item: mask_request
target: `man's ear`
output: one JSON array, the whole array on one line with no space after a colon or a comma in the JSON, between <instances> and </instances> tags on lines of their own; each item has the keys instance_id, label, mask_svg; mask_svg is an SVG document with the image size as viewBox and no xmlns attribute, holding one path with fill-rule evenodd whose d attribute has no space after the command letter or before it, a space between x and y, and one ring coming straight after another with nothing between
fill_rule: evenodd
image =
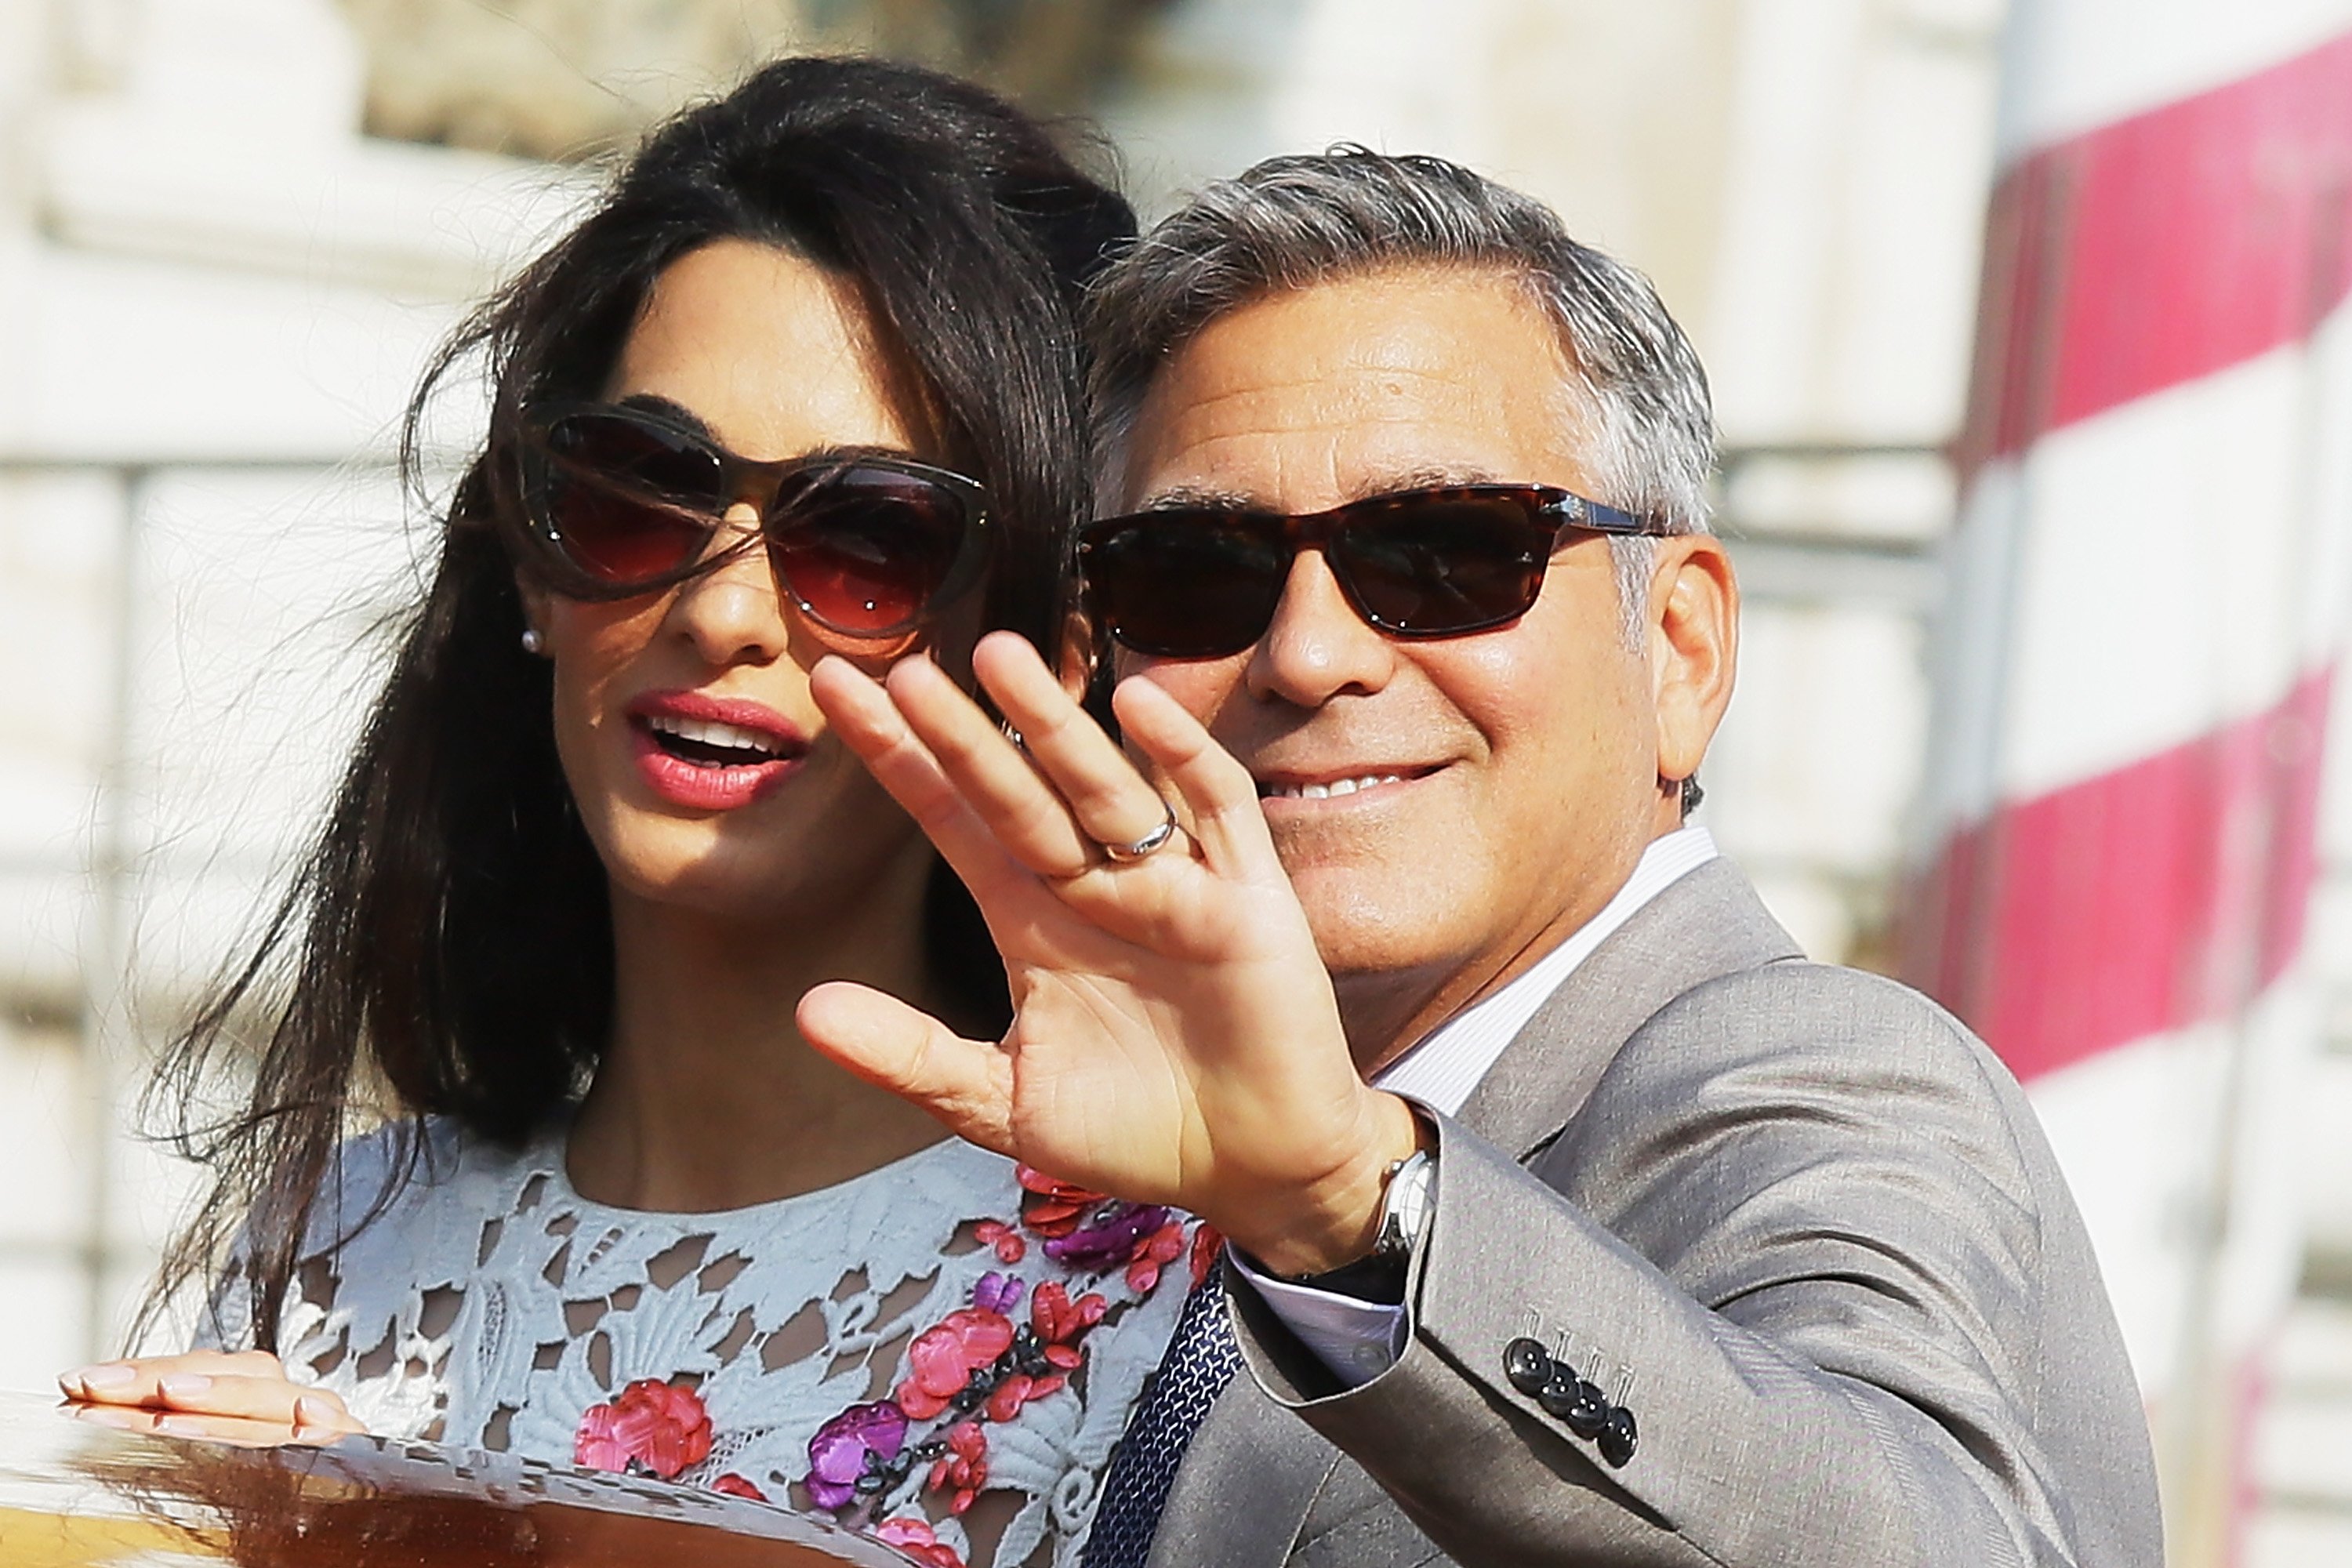
<instances>
[{"instance_id":1,"label":"man's ear","mask_svg":"<svg viewBox=\"0 0 2352 1568\"><path fill-rule=\"evenodd\" d=\"M1737 667L1739 594L1731 561L1721 541L1708 534L1663 538L1651 582L1649 648L1652 661L1657 729L1657 770L1660 780L1677 784L1696 773L1730 700Z\"/></svg>"},{"instance_id":2,"label":"man's ear","mask_svg":"<svg viewBox=\"0 0 2352 1568\"><path fill-rule=\"evenodd\" d=\"M1120 732L1110 705L1110 695L1118 680L1117 659L1108 639L1080 605L1074 602L1063 614L1057 640L1055 671L1064 689L1115 740Z\"/></svg>"},{"instance_id":3,"label":"man's ear","mask_svg":"<svg viewBox=\"0 0 2352 1568\"><path fill-rule=\"evenodd\" d=\"M1052 663L1061 685L1074 700L1083 701L1095 679L1100 660L1100 645L1091 622L1073 596L1059 618Z\"/></svg>"}]
</instances>

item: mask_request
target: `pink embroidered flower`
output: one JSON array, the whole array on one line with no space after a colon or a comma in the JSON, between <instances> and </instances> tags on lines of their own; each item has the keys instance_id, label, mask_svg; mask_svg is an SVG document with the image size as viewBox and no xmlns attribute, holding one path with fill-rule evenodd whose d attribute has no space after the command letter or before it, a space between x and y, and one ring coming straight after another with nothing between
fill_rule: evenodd
<instances>
[{"instance_id":1,"label":"pink embroidered flower","mask_svg":"<svg viewBox=\"0 0 2352 1568\"><path fill-rule=\"evenodd\" d=\"M990 1419L1000 1423L1013 1420L1031 1394L1036 1380L1025 1373L1014 1373L1000 1383L991 1395L984 1408Z\"/></svg>"},{"instance_id":2,"label":"pink embroidered flower","mask_svg":"<svg viewBox=\"0 0 2352 1568\"><path fill-rule=\"evenodd\" d=\"M1073 1302L1065 1286L1056 1280L1039 1285L1031 1300L1031 1325L1046 1362L1064 1373L1076 1369L1083 1358L1075 1342L1102 1320L1109 1305L1102 1295L1091 1292ZM1033 1390L1031 1397L1042 1397Z\"/></svg>"},{"instance_id":3,"label":"pink embroidered flower","mask_svg":"<svg viewBox=\"0 0 2352 1568\"><path fill-rule=\"evenodd\" d=\"M1031 1232L1052 1239L1066 1237L1076 1229L1087 1211L1107 1201L1107 1195L1045 1175L1031 1166L1016 1166L1016 1178L1024 1192L1022 1225Z\"/></svg>"},{"instance_id":4,"label":"pink embroidered flower","mask_svg":"<svg viewBox=\"0 0 2352 1568\"><path fill-rule=\"evenodd\" d=\"M1139 1294L1146 1294L1156 1288L1163 1268L1183 1255L1186 1245L1182 1223L1171 1218L1155 1231L1137 1243L1127 1268L1126 1278L1129 1289Z\"/></svg>"},{"instance_id":5,"label":"pink embroidered flower","mask_svg":"<svg viewBox=\"0 0 2352 1568\"><path fill-rule=\"evenodd\" d=\"M1203 1223L1196 1226L1192 1239L1190 1261L1191 1285L1197 1289L1205 1280L1214 1266L1217 1255L1224 1243L1224 1238L1214 1227Z\"/></svg>"},{"instance_id":6,"label":"pink embroidered flower","mask_svg":"<svg viewBox=\"0 0 2352 1568\"><path fill-rule=\"evenodd\" d=\"M1027 1240L1010 1226L999 1221L982 1221L975 1226L974 1236L981 1244L992 1247L1000 1261L1009 1265L1020 1263L1026 1255Z\"/></svg>"},{"instance_id":7,"label":"pink embroidered flower","mask_svg":"<svg viewBox=\"0 0 2352 1568\"><path fill-rule=\"evenodd\" d=\"M713 1428L701 1399L692 1387L644 1378L628 1384L613 1402L590 1407L583 1415L575 1437L575 1462L585 1468L626 1472L634 1462L661 1479L672 1479L709 1455Z\"/></svg>"},{"instance_id":8,"label":"pink embroidered flower","mask_svg":"<svg viewBox=\"0 0 2352 1568\"><path fill-rule=\"evenodd\" d=\"M949 1546L938 1541L930 1525L919 1520L894 1519L878 1525L872 1532L877 1539L897 1549L926 1568L967 1568L961 1557Z\"/></svg>"},{"instance_id":9,"label":"pink embroidered flower","mask_svg":"<svg viewBox=\"0 0 2352 1568\"><path fill-rule=\"evenodd\" d=\"M944 1435L949 1452L935 1462L928 1479L928 1486L933 1490L952 1490L950 1510L959 1516L969 1509L980 1490L986 1487L988 1441L983 1428L974 1421L958 1423Z\"/></svg>"},{"instance_id":10,"label":"pink embroidered flower","mask_svg":"<svg viewBox=\"0 0 2352 1568\"><path fill-rule=\"evenodd\" d=\"M878 1402L852 1406L821 1426L808 1446L812 1469L805 1482L811 1500L819 1507L835 1510L849 1506L856 1497L856 1483L869 1470L869 1456L886 1462L898 1458L908 1431L908 1415L897 1404Z\"/></svg>"},{"instance_id":11,"label":"pink embroidered flower","mask_svg":"<svg viewBox=\"0 0 2352 1568\"><path fill-rule=\"evenodd\" d=\"M1003 1313L976 1307L952 1311L942 1322L915 1338L908 1352L908 1376L895 1390L896 1403L909 1419L923 1420L938 1415L970 1382L973 1372L991 1363L1013 1343L1013 1325Z\"/></svg>"},{"instance_id":12,"label":"pink embroidered flower","mask_svg":"<svg viewBox=\"0 0 2352 1568\"><path fill-rule=\"evenodd\" d=\"M717 1478L709 1484L710 1490L765 1503L769 1500L763 1491L755 1484L740 1475L730 1472Z\"/></svg>"}]
</instances>

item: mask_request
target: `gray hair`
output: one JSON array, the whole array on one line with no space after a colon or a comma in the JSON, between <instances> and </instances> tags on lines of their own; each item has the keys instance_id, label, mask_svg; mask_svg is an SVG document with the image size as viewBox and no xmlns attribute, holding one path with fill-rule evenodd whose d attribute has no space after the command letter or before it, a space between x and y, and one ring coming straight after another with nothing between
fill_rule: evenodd
<instances>
[{"instance_id":1,"label":"gray hair","mask_svg":"<svg viewBox=\"0 0 2352 1568\"><path fill-rule=\"evenodd\" d=\"M1489 270L1519 279L1555 326L1572 374L1560 390L1563 412L1601 502L1662 520L1670 533L1705 532L1715 446L1708 388L1697 356L1646 279L1635 269L1573 240L1549 207L1458 164L1431 156L1389 156L1346 145L1319 155L1276 156L1205 189L1102 273L1091 290L1087 314L1095 354L1094 383L1107 472L1125 448L1151 379L1170 356L1223 313L1270 293L1391 267L1432 266ZM1654 539L1612 538L1627 637L1636 639L1644 622Z\"/></svg>"}]
</instances>

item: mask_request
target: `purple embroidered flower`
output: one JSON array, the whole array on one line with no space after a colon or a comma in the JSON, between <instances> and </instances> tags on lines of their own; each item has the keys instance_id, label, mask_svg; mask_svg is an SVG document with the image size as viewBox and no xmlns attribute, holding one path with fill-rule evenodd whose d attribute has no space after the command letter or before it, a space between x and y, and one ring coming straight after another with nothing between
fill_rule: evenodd
<instances>
[{"instance_id":1,"label":"purple embroidered flower","mask_svg":"<svg viewBox=\"0 0 2352 1568\"><path fill-rule=\"evenodd\" d=\"M867 1469L869 1454L886 1462L898 1456L908 1430L908 1416L894 1404L880 1402L851 1406L820 1428L808 1445L812 1469L805 1482L811 1500L820 1507L835 1510L848 1506L856 1497L856 1482Z\"/></svg>"},{"instance_id":2,"label":"purple embroidered flower","mask_svg":"<svg viewBox=\"0 0 2352 1568\"><path fill-rule=\"evenodd\" d=\"M1043 1243L1046 1255L1075 1268L1097 1269L1128 1263L1139 1242L1155 1234L1170 1219L1170 1211L1161 1205L1123 1205L1105 1218Z\"/></svg>"},{"instance_id":3,"label":"purple embroidered flower","mask_svg":"<svg viewBox=\"0 0 2352 1568\"><path fill-rule=\"evenodd\" d=\"M974 1289L973 1305L982 1310L1010 1315L1021 1300L1025 1288L1021 1280L996 1271L990 1271L982 1276Z\"/></svg>"}]
</instances>

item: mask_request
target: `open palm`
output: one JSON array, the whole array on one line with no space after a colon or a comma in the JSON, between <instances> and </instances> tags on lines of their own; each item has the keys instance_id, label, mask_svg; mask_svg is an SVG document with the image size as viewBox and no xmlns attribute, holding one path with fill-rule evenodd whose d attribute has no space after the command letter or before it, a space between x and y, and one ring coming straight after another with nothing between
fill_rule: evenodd
<instances>
[{"instance_id":1,"label":"open palm","mask_svg":"<svg viewBox=\"0 0 2352 1568\"><path fill-rule=\"evenodd\" d=\"M799 1009L803 1035L854 1070L921 1105L958 1133L1070 1181L1139 1201L1179 1204L1264 1255L1310 1257L1361 1229L1381 1166L1412 1144L1411 1112L1360 1080L1307 922L1276 858L1249 773L1171 698L1146 681L1128 681L1114 699L1124 731L1174 795L1164 798L1064 690L1024 640L999 633L974 651L974 670L1023 742L1019 747L928 659L903 660L880 685L841 660L819 666L814 691L832 725L929 837L973 893L1007 965L1016 1018L1003 1041L970 1041L901 1002L846 983L813 990ZM1159 852L1120 864L1098 847L1142 840L1172 810L1182 827Z\"/></svg>"}]
</instances>

